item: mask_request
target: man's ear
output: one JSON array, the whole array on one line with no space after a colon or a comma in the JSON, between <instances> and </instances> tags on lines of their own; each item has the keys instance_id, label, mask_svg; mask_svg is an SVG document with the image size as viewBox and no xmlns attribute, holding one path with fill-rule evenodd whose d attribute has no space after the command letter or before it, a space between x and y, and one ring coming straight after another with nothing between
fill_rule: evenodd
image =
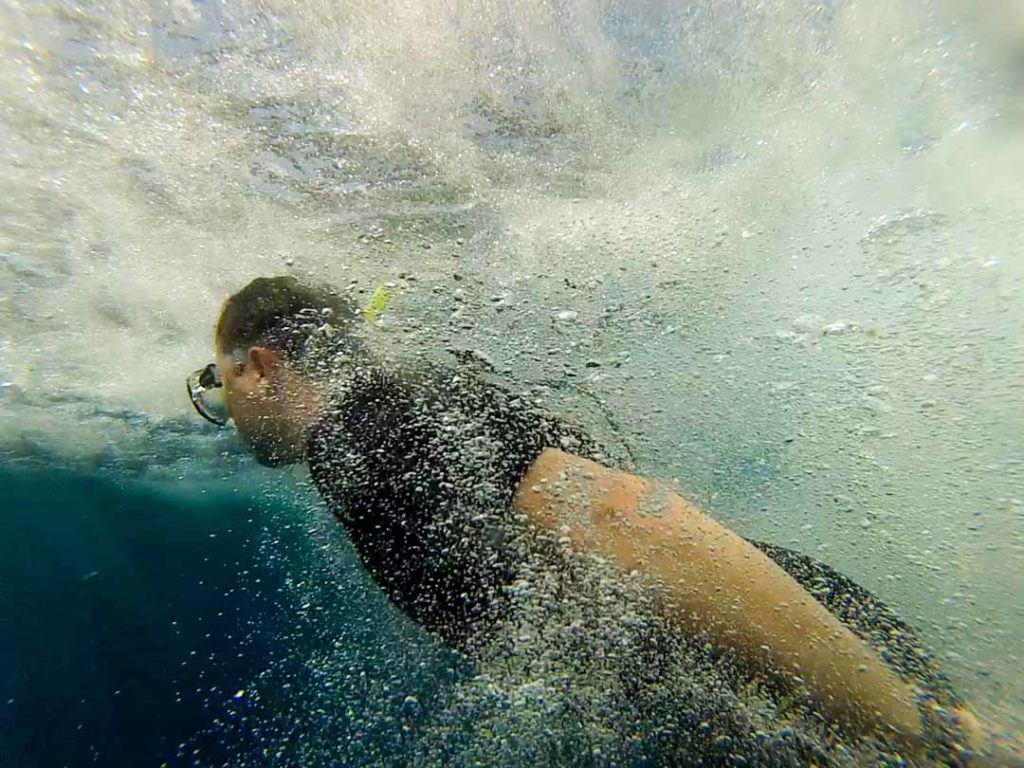
<instances>
[{"instance_id":1,"label":"man's ear","mask_svg":"<svg viewBox=\"0 0 1024 768\"><path fill-rule=\"evenodd\" d=\"M265 347L252 346L248 352L248 364L256 375L260 378L267 378L275 372L281 361L280 356L275 352Z\"/></svg>"}]
</instances>

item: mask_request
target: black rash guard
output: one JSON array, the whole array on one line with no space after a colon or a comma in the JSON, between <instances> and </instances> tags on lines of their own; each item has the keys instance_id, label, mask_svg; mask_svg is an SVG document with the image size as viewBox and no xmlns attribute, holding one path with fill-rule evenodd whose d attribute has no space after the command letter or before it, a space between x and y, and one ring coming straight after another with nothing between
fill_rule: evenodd
<instances>
[{"instance_id":1,"label":"black rash guard","mask_svg":"<svg viewBox=\"0 0 1024 768\"><path fill-rule=\"evenodd\" d=\"M545 447L555 447L600 461L603 457L597 445L579 429L535 407L525 397L464 370L430 365L411 372L377 365L358 369L309 436L307 457L315 485L344 526L365 566L394 602L422 626L440 635L450 646L470 652L502 617L510 587L530 558L537 564L538 554L511 509L511 497L527 469ZM954 696L914 633L882 602L848 578L809 557L778 546L754 542L862 639L872 644L895 670L927 691Z\"/></svg>"},{"instance_id":2,"label":"black rash guard","mask_svg":"<svg viewBox=\"0 0 1024 768\"><path fill-rule=\"evenodd\" d=\"M514 521L510 501L520 479L545 446L553 446L584 455L600 456L583 432L530 405L525 398L467 371L436 366L407 371L375 366L359 369L311 433L307 448L308 462L315 485L345 527L363 563L393 601L414 619L456 648L467 650L501 613L500 604L524 557L521 525Z\"/></svg>"}]
</instances>

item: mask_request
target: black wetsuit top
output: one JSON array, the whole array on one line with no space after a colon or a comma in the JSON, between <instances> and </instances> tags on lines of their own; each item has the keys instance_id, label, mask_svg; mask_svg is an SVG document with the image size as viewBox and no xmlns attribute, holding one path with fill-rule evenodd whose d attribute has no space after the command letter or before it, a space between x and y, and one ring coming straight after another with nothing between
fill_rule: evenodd
<instances>
[{"instance_id":1,"label":"black wetsuit top","mask_svg":"<svg viewBox=\"0 0 1024 768\"><path fill-rule=\"evenodd\" d=\"M509 502L517 485L538 454L548 445L601 460L599 449L581 430L534 406L524 397L465 370L434 366L409 372L373 365L357 371L310 434L307 458L316 487L345 527L364 565L396 604L421 625L441 636L449 645L467 651L501 617L505 595L527 553ZM888 607L859 585L814 559L777 546L754 542L857 634L875 646L889 665L927 690L948 692L948 687L912 631Z\"/></svg>"},{"instance_id":2,"label":"black wetsuit top","mask_svg":"<svg viewBox=\"0 0 1024 768\"><path fill-rule=\"evenodd\" d=\"M359 370L311 433L307 453L311 474L318 489L345 527L364 565L397 605L413 619L463 651L499 616L503 590L513 580L522 556L510 505L514 490L529 466L545 447L554 446L593 456L590 442L581 431L530 405L524 398L469 371L432 365L407 372L375 365Z\"/></svg>"}]
</instances>

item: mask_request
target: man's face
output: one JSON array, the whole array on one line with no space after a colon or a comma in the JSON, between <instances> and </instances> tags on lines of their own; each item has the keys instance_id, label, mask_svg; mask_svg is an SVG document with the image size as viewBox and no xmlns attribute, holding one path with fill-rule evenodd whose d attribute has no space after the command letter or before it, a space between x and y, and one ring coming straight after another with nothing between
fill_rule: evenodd
<instances>
[{"instance_id":1,"label":"man's face","mask_svg":"<svg viewBox=\"0 0 1024 768\"><path fill-rule=\"evenodd\" d=\"M290 413L284 378L284 367L276 354L264 348L252 347L243 361L223 355L218 356L218 367L221 371L227 410L239 433L259 462L266 466L278 466L300 460L302 456L301 446L296 446L292 435Z\"/></svg>"}]
</instances>

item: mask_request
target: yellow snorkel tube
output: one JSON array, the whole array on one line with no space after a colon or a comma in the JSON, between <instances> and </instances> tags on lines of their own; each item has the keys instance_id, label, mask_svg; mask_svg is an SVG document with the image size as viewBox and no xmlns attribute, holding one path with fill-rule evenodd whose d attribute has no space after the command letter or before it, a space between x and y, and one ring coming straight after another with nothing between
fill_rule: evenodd
<instances>
[{"instance_id":1,"label":"yellow snorkel tube","mask_svg":"<svg viewBox=\"0 0 1024 768\"><path fill-rule=\"evenodd\" d=\"M384 286L379 284L375 289L368 303L361 313L364 320L370 322L376 320L382 314L391 298L391 294Z\"/></svg>"}]
</instances>

